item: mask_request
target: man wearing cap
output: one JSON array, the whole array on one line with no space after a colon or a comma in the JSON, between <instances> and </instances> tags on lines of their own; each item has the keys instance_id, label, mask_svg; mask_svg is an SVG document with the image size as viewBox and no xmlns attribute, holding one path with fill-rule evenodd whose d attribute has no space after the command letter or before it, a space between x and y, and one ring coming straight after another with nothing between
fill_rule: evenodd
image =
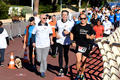
<instances>
[{"instance_id":1,"label":"man wearing cap","mask_svg":"<svg viewBox=\"0 0 120 80\"><path fill-rule=\"evenodd\" d=\"M30 17L29 20L30 24L26 27L24 34L25 34L24 39L24 43L23 48L26 49L27 49L28 46L29 48L29 54L30 64L35 67L35 65L33 65L32 60L32 53L33 49L32 42L32 32L34 28L35 22L35 18L34 17ZM35 61L35 60L34 59L34 61Z\"/></svg>"}]
</instances>

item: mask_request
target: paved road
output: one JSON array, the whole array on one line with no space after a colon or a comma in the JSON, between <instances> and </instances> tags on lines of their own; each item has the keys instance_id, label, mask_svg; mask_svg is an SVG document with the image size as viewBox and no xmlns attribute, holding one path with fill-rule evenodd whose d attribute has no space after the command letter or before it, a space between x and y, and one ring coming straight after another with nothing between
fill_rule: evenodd
<instances>
[{"instance_id":1,"label":"paved road","mask_svg":"<svg viewBox=\"0 0 120 80\"><path fill-rule=\"evenodd\" d=\"M69 52L69 74L67 76L63 77L57 77L58 71L58 55L56 58L52 58L49 54L48 59L48 69L46 73L46 77L44 78L42 78L37 74L31 71L30 66L28 64L24 64L23 68L19 69L11 70L7 68L8 66L8 65L10 58L10 53L13 52L14 52L14 57L18 57L23 58L24 52L22 46L23 45L22 40L24 39L20 38L15 38L14 41L10 41L10 44L6 50L5 55L4 67L0 67L0 80L74 80L74 79L76 72L75 61L76 61L75 57L75 53L74 55L72 48ZM101 78L103 71L103 64L101 55L97 49L92 55L93 56L89 59L87 59L87 67L85 71L85 74L86 80L102 80L102 76ZM37 67L39 71L39 66L37 66Z\"/></svg>"}]
</instances>

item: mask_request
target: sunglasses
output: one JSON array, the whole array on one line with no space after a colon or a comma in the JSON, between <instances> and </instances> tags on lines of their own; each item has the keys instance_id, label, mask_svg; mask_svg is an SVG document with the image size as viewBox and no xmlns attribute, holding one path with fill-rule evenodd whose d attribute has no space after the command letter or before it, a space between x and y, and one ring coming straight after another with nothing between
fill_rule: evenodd
<instances>
[{"instance_id":1,"label":"sunglasses","mask_svg":"<svg viewBox=\"0 0 120 80\"><path fill-rule=\"evenodd\" d=\"M44 19L48 19L46 18L41 18Z\"/></svg>"},{"instance_id":2,"label":"sunglasses","mask_svg":"<svg viewBox=\"0 0 120 80\"><path fill-rule=\"evenodd\" d=\"M80 18L80 20L86 20L86 18Z\"/></svg>"}]
</instances>

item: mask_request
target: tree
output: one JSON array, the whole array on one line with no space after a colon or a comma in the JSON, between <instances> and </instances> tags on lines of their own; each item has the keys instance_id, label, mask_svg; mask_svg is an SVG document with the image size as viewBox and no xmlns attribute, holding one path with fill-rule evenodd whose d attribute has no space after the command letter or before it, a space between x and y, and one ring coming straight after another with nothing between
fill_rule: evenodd
<instances>
[{"instance_id":1,"label":"tree","mask_svg":"<svg viewBox=\"0 0 120 80\"><path fill-rule=\"evenodd\" d=\"M37 12L38 14L39 4L39 0L34 0L34 12Z\"/></svg>"}]
</instances>

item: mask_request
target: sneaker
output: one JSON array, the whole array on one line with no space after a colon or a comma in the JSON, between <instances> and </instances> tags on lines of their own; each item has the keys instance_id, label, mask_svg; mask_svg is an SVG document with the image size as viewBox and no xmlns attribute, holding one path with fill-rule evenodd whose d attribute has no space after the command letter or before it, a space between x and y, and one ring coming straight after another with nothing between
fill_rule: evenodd
<instances>
[{"instance_id":1,"label":"sneaker","mask_svg":"<svg viewBox=\"0 0 120 80\"><path fill-rule=\"evenodd\" d=\"M68 66L65 66L64 71L66 76L68 73Z\"/></svg>"},{"instance_id":2,"label":"sneaker","mask_svg":"<svg viewBox=\"0 0 120 80\"><path fill-rule=\"evenodd\" d=\"M3 67L4 67L4 65L0 63L0 66Z\"/></svg>"},{"instance_id":3,"label":"sneaker","mask_svg":"<svg viewBox=\"0 0 120 80\"><path fill-rule=\"evenodd\" d=\"M3 67L5 66L3 65L2 63L0 66Z\"/></svg>"},{"instance_id":4,"label":"sneaker","mask_svg":"<svg viewBox=\"0 0 120 80\"><path fill-rule=\"evenodd\" d=\"M85 79L84 75L81 75L81 80L85 80Z\"/></svg>"},{"instance_id":5,"label":"sneaker","mask_svg":"<svg viewBox=\"0 0 120 80\"><path fill-rule=\"evenodd\" d=\"M81 78L79 74L77 74L77 77L76 75L75 80L77 80Z\"/></svg>"},{"instance_id":6,"label":"sneaker","mask_svg":"<svg viewBox=\"0 0 120 80\"><path fill-rule=\"evenodd\" d=\"M45 77L45 73L43 72L41 72L41 77L44 78Z\"/></svg>"},{"instance_id":7,"label":"sneaker","mask_svg":"<svg viewBox=\"0 0 120 80\"><path fill-rule=\"evenodd\" d=\"M60 77L64 76L63 69L60 69L59 74L58 72L58 76L60 76Z\"/></svg>"}]
</instances>

